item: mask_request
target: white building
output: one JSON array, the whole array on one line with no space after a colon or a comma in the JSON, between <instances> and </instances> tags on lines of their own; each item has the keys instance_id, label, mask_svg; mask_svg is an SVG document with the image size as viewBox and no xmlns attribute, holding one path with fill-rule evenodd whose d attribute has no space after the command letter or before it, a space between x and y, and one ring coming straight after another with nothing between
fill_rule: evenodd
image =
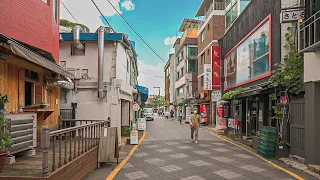
<instances>
[{"instance_id":1,"label":"white building","mask_svg":"<svg viewBox=\"0 0 320 180\"><path fill-rule=\"evenodd\" d=\"M76 119L91 120L104 120L111 119L111 127L118 127L118 135L120 140L121 133L121 126L129 125L134 119L134 114L132 108L133 103L137 93L135 86L137 82L138 71L137 66L137 56L134 49L134 42L129 41L126 35L118 33L110 33L109 29L102 26L98 29L96 33L81 33L81 27L75 26L72 33L60 33L61 40L60 45L60 62L61 66L75 73L75 86L74 90L61 90L61 108L71 108L71 103L76 103L77 107L76 112Z\"/></svg>"}]
</instances>

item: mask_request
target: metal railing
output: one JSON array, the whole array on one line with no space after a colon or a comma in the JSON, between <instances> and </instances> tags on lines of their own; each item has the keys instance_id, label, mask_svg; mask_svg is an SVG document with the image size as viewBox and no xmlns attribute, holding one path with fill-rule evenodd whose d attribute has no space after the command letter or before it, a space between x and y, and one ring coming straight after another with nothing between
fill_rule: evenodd
<instances>
[{"instance_id":1,"label":"metal railing","mask_svg":"<svg viewBox=\"0 0 320 180\"><path fill-rule=\"evenodd\" d=\"M93 123L84 124L79 126L49 132L48 127L44 126L41 133L41 146L43 155L42 160L43 176L47 176L50 172L54 172L58 168L59 168L68 163L92 149L99 145L100 136L103 131L103 127L109 127L110 121L105 120L101 121L87 120L73 120L71 121L89 122Z\"/></svg>"},{"instance_id":2,"label":"metal railing","mask_svg":"<svg viewBox=\"0 0 320 180\"><path fill-rule=\"evenodd\" d=\"M225 10L225 3L224 1L222 2L213 2L210 6L205 14L203 19L202 20L199 24L198 28L201 29L201 28L205 22L210 16L210 13L211 15L212 11L219 10Z\"/></svg>"},{"instance_id":3,"label":"metal railing","mask_svg":"<svg viewBox=\"0 0 320 180\"><path fill-rule=\"evenodd\" d=\"M298 25L299 35L299 44L298 42L300 52L310 52L318 50L320 47L320 33L316 31L319 30L320 30L320 10L306 20Z\"/></svg>"}]
</instances>

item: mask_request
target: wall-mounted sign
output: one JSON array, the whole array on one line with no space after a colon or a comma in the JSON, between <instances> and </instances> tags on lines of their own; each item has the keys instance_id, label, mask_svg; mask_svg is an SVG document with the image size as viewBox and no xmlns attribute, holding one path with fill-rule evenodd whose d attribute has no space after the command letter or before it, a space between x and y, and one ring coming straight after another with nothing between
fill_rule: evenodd
<instances>
[{"instance_id":1,"label":"wall-mounted sign","mask_svg":"<svg viewBox=\"0 0 320 180\"><path fill-rule=\"evenodd\" d=\"M220 46L212 46L212 51L211 49L212 55L212 85L212 89L220 90L220 85L221 84L220 79Z\"/></svg>"},{"instance_id":2,"label":"wall-mounted sign","mask_svg":"<svg viewBox=\"0 0 320 180\"><path fill-rule=\"evenodd\" d=\"M291 22L301 20L299 19L304 19L304 10L291 10L289 11L282 11L281 14L281 23Z\"/></svg>"},{"instance_id":3,"label":"wall-mounted sign","mask_svg":"<svg viewBox=\"0 0 320 180\"><path fill-rule=\"evenodd\" d=\"M204 79L204 85L203 90L212 90L212 68L211 64L204 64L204 76L203 81Z\"/></svg>"},{"instance_id":4,"label":"wall-mounted sign","mask_svg":"<svg viewBox=\"0 0 320 180\"><path fill-rule=\"evenodd\" d=\"M136 130L132 130L130 134L130 144L133 145L137 145L138 143L138 131Z\"/></svg>"},{"instance_id":5,"label":"wall-mounted sign","mask_svg":"<svg viewBox=\"0 0 320 180\"><path fill-rule=\"evenodd\" d=\"M219 91L212 91L211 96L212 102L216 102L220 100L221 96L221 92Z\"/></svg>"}]
</instances>

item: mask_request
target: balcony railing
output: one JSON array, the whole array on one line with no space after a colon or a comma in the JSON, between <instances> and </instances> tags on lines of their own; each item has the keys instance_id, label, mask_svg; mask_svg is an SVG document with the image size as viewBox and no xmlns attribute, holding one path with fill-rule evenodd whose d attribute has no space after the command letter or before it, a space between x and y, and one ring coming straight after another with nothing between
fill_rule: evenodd
<instances>
[{"instance_id":1,"label":"balcony railing","mask_svg":"<svg viewBox=\"0 0 320 180\"><path fill-rule=\"evenodd\" d=\"M314 14L314 15L310 17L302 23L301 22L298 26L299 30L299 48L300 52L311 52L318 51L320 48L320 11L319 11Z\"/></svg>"},{"instance_id":2,"label":"balcony railing","mask_svg":"<svg viewBox=\"0 0 320 180\"><path fill-rule=\"evenodd\" d=\"M204 23L209 17L210 19L210 13L211 15L212 11L221 10L225 10L225 3L224 1L222 2L213 2L210 6L205 14L204 18L202 19L202 23L201 21L198 27L200 28L198 29L200 29Z\"/></svg>"}]
</instances>

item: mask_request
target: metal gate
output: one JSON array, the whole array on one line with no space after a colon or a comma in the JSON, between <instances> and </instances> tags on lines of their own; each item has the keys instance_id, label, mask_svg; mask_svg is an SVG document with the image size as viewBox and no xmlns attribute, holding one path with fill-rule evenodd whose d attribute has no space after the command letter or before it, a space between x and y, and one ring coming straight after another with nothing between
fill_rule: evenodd
<instances>
[{"instance_id":1,"label":"metal gate","mask_svg":"<svg viewBox=\"0 0 320 180\"><path fill-rule=\"evenodd\" d=\"M292 99L290 102L290 137L291 151L290 149L292 155L297 155L301 157L305 157L305 102L304 98L299 98L301 99Z\"/></svg>"}]
</instances>

